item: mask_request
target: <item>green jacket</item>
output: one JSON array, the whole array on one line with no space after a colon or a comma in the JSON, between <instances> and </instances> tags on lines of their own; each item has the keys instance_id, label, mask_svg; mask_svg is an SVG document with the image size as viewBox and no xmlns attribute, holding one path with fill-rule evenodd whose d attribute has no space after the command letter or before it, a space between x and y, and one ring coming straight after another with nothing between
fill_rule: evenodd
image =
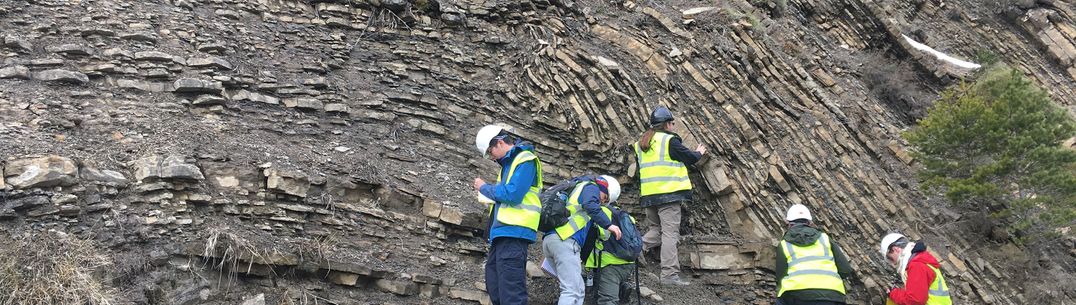
<instances>
[{"instance_id":1,"label":"green jacket","mask_svg":"<svg viewBox=\"0 0 1076 305\"><path fill-rule=\"evenodd\" d=\"M823 289L807 289L803 290L797 290L787 291L782 295L782 299L800 300L807 301L827 301L845 303L845 295L833 290ZM821 235L821 231L807 225L801 224L794 224L784 235L783 240L799 246L807 246L815 243ZM831 245L835 262L840 276L847 280L854 272L845 255L836 242L831 240ZM781 279L785 277L788 267L786 259L779 245L775 249L775 278L778 286L776 291L780 290Z\"/></svg>"}]
</instances>

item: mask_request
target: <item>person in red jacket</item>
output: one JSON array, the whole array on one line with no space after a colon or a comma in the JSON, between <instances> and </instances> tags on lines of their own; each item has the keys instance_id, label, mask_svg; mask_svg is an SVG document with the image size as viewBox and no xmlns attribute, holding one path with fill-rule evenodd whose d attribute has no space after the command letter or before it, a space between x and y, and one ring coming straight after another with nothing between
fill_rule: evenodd
<instances>
[{"instance_id":1,"label":"person in red jacket","mask_svg":"<svg viewBox=\"0 0 1076 305\"><path fill-rule=\"evenodd\" d=\"M948 287L941 273L940 263L932 254L928 252L926 244L922 241L910 242L908 238L898 233L892 233L882 238L881 251L889 262L899 271L904 284L903 288L897 287L891 288L888 293L888 304L905 305L952 305Z\"/></svg>"}]
</instances>

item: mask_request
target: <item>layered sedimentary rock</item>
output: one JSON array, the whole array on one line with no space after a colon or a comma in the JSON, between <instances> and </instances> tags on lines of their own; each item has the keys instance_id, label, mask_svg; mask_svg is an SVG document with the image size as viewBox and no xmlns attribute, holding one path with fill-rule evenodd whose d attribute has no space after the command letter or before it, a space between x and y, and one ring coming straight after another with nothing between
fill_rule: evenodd
<instances>
[{"instance_id":1,"label":"layered sedimentary rock","mask_svg":"<svg viewBox=\"0 0 1076 305\"><path fill-rule=\"evenodd\" d=\"M963 303L1026 304L1042 297L1025 294L998 259L955 224L967 220L920 192L913 176L916 165L899 133L910 125L908 111L870 93L862 75L877 64L863 61L867 53L914 66L916 90L934 92L968 74L909 47L902 33L953 56L971 59L985 49L1025 71L1062 105L1073 109L1076 50L1071 9L1060 5L1005 6L1007 17L971 3L879 1L734 1L696 10L695 2L513 1L187 1L38 1L31 3L0 0L0 144L3 202L0 219L12 223L9 230L55 229L95 238L118 258L141 257L147 264L120 268L121 280L146 283L137 294L118 296L146 304L257 301L253 293L236 293L234 287L263 292L269 303L315 296L333 302L486 302L481 267L486 248L482 235L486 207L474 201L470 182L476 175L493 180L497 168L473 150L473 133L484 124L505 121L536 145L548 183L587 172L612 173L625 183L624 207L643 219L635 203L634 162L628 146L645 128L649 110L660 103L676 111L686 143L707 145L711 155L692 172L698 198L689 208L681 261L699 285L682 289L661 289L647 299L678 304L701 298L759 304L773 298L772 246L784 229L783 210L797 202L811 207L817 221L851 257L858 278L848 281L853 301L872 304L896 277L877 252L877 238L894 230L927 240L938 255L957 299ZM190 274L226 271L244 275L221 286ZM1069 252L1046 264L1053 270L1076 270ZM532 292L555 291L549 279L535 278ZM1046 289L1047 296L1062 300L1073 296ZM549 296L535 293L538 302L549 302ZM225 250L247 245L239 255Z\"/></svg>"}]
</instances>

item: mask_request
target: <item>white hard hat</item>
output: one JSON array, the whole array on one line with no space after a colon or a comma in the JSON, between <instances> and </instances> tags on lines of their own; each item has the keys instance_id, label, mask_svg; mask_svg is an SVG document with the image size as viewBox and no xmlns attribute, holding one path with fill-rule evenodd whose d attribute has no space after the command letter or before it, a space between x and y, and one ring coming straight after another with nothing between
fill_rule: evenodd
<instances>
[{"instance_id":1,"label":"white hard hat","mask_svg":"<svg viewBox=\"0 0 1076 305\"><path fill-rule=\"evenodd\" d=\"M786 221L791 221L799 219L805 219L809 221L814 221L808 209L805 205L801 204L795 204L788 209L786 216Z\"/></svg>"},{"instance_id":2,"label":"white hard hat","mask_svg":"<svg viewBox=\"0 0 1076 305\"><path fill-rule=\"evenodd\" d=\"M608 183L608 188L607 186L608 192L609 202L615 202L619 197L621 192L621 188L619 183L617 179L611 176L607 175L601 175L600 178L604 180Z\"/></svg>"},{"instance_id":3,"label":"white hard hat","mask_svg":"<svg viewBox=\"0 0 1076 305\"><path fill-rule=\"evenodd\" d=\"M899 233L890 233L883 237L880 243L880 251L882 255L887 255L890 245L899 240L906 237Z\"/></svg>"},{"instance_id":4,"label":"white hard hat","mask_svg":"<svg viewBox=\"0 0 1076 305\"><path fill-rule=\"evenodd\" d=\"M491 141L503 131L507 129L510 133L512 128L508 128L500 124L495 124L493 125L487 125L481 128L478 132L476 136L475 144L478 151L482 154L484 158L488 158L487 151L489 148Z\"/></svg>"}]
</instances>

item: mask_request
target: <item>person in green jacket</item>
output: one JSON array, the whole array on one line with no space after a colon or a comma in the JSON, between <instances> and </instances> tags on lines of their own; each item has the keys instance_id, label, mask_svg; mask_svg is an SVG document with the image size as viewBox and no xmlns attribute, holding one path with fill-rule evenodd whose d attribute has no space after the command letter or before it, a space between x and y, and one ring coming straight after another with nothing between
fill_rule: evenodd
<instances>
[{"instance_id":1,"label":"person in green jacket","mask_svg":"<svg viewBox=\"0 0 1076 305\"><path fill-rule=\"evenodd\" d=\"M595 243L595 250L587 258L585 267L593 273L596 272L599 274L596 278L597 305L615 305L620 303L620 289L622 283L629 281L635 267L634 261L625 260L616 256L609 252L602 251L605 247L604 243L610 240L610 235L607 230L600 227L596 227L599 232L599 241ZM603 205L601 209L606 216L612 219L613 215L612 211L607 205ZM634 217L631 217L632 224L636 223ZM598 263L599 258L600 254L600 267Z\"/></svg>"},{"instance_id":2,"label":"person in green jacket","mask_svg":"<svg viewBox=\"0 0 1076 305\"><path fill-rule=\"evenodd\" d=\"M795 204L788 211L785 218L790 227L776 247L775 268L777 284L778 305L833 305L846 303L844 281L852 275L853 271L843 251L828 235L812 225L812 217L807 207L801 204Z\"/></svg>"}]
</instances>

